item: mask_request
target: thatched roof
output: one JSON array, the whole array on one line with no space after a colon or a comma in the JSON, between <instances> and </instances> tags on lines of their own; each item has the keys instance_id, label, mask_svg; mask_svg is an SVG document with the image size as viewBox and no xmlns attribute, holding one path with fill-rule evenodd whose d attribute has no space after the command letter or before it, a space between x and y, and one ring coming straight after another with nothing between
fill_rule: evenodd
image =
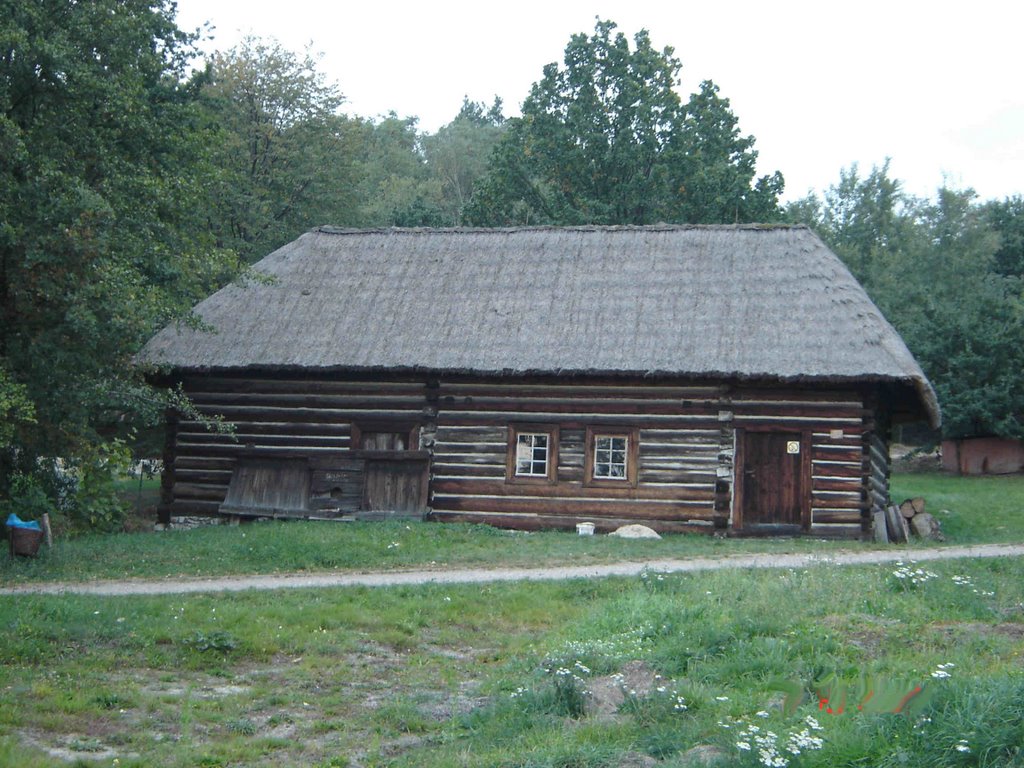
<instances>
[{"instance_id":1,"label":"thatched roof","mask_svg":"<svg viewBox=\"0 0 1024 768\"><path fill-rule=\"evenodd\" d=\"M519 374L546 373L660 375L801 381L879 381L906 384L915 390L923 411L935 422L939 416L934 392L907 348L839 259L806 227L716 226L650 226L492 229L313 230L264 258L254 268L274 278L269 284L229 285L199 304L195 311L214 332L168 327L144 347L140 360L187 370L247 369L384 370Z\"/></svg>"}]
</instances>

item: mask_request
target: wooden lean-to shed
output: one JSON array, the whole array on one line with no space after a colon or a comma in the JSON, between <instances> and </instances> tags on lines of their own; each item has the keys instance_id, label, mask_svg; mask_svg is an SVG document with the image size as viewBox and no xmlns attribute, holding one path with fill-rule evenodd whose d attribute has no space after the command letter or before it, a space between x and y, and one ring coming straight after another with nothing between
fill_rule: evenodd
<instances>
[{"instance_id":1,"label":"wooden lean-to shed","mask_svg":"<svg viewBox=\"0 0 1024 768\"><path fill-rule=\"evenodd\" d=\"M439 521L474 521L519 528L566 527L588 520L604 531L634 521L659 529L862 536L870 530L870 514L888 499L890 425L901 420L940 420L934 391L902 341L838 258L807 228L785 226L588 227L353 231L320 227L256 264L271 280L228 286L195 307L207 330L167 327L146 345L140 359L161 367L163 383L180 383L200 411L235 424L235 436L225 436L181 415L168 420L162 515L196 513L324 518L424 515Z\"/></svg>"}]
</instances>

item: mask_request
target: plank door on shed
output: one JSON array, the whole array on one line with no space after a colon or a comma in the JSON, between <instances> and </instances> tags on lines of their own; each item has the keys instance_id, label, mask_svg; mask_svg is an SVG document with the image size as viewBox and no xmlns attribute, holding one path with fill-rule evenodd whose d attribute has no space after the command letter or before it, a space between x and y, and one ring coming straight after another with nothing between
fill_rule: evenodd
<instances>
[{"instance_id":1,"label":"plank door on shed","mask_svg":"<svg viewBox=\"0 0 1024 768\"><path fill-rule=\"evenodd\" d=\"M775 525L801 525L805 491L803 476L802 440L800 433L747 431L743 436L742 481L742 526Z\"/></svg>"},{"instance_id":2,"label":"plank door on shed","mask_svg":"<svg viewBox=\"0 0 1024 768\"><path fill-rule=\"evenodd\" d=\"M363 509L370 511L384 511L409 514L422 512L425 507L425 483L426 463L420 461L398 460L367 460L365 471Z\"/></svg>"}]
</instances>

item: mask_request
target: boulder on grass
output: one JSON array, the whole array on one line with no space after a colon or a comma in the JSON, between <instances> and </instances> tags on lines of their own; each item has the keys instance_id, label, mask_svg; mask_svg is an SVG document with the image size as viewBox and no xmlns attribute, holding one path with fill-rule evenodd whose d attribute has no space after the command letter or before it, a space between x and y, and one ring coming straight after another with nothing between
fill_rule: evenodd
<instances>
[{"instance_id":1,"label":"boulder on grass","mask_svg":"<svg viewBox=\"0 0 1024 768\"><path fill-rule=\"evenodd\" d=\"M585 707L587 714L598 717L611 718L615 717L627 694L645 699L659 683L660 679L655 671L645 661L635 660L627 663L616 674L592 678L587 681L588 692L585 701Z\"/></svg>"},{"instance_id":2,"label":"boulder on grass","mask_svg":"<svg viewBox=\"0 0 1024 768\"><path fill-rule=\"evenodd\" d=\"M924 512L919 512L911 519L910 523L915 535L923 539L927 539L944 542L945 538L941 530L939 522L930 513Z\"/></svg>"},{"instance_id":3,"label":"boulder on grass","mask_svg":"<svg viewBox=\"0 0 1024 768\"><path fill-rule=\"evenodd\" d=\"M631 524L620 527L608 535L631 539L660 539L661 537L658 533L649 527L638 524Z\"/></svg>"}]
</instances>

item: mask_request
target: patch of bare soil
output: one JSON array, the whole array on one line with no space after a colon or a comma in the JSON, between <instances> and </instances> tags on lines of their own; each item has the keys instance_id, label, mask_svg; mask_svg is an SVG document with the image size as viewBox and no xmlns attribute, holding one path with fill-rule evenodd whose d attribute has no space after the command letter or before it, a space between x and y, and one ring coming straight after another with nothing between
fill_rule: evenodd
<instances>
[{"instance_id":1,"label":"patch of bare soil","mask_svg":"<svg viewBox=\"0 0 1024 768\"><path fill-rule=\"evenodd\" d=\"M980 622L953 622L932 625L935 629L949 636L958 636L962 635L981 636L1000 635L1017 641L1024 640L1024 624L1006 622L994 624L988 624Z\"/></svg>"},{"instance_id":2,"label":"patch of bare soil","mask_svg":"<svg viewBox=\"0 0 1024 768\"><path fill-rule=\"evenodd\" d=\"M94 736L73 733L65 734L54 734L26 727L15 732L20 742L43 752L54 758L65 762L90 761L110 761L116 758L139 758L138 753L126 753L111 746Z\"/></svg>"},{"instance_id":3,"label":"patch of bare soil","mask_svg":"<svg viewBox=\"0 0 1024 768\"><path fill-rule=\"evenodd\" d=\"M159 698L182 698L186 697L199 700L211 700L234 696L242 695L249 692L249 686L212 682L152 681L144 684L139 689L142 694Z\"/></svg>"},{"instance_id":4,"label":"patch of bare soil","mask_svg":"<svg viewBox=\"0 0 1024 768\"><path fill-rule=\"evenodd\" d=\"M850 615L829 615L821 618L820 623L824 626L839 633L841 642L859 649L869 659L878 657L886 636L893 627L901 622L897 620L862 614L852 614Z\"/></svg>"}]
</instances>

